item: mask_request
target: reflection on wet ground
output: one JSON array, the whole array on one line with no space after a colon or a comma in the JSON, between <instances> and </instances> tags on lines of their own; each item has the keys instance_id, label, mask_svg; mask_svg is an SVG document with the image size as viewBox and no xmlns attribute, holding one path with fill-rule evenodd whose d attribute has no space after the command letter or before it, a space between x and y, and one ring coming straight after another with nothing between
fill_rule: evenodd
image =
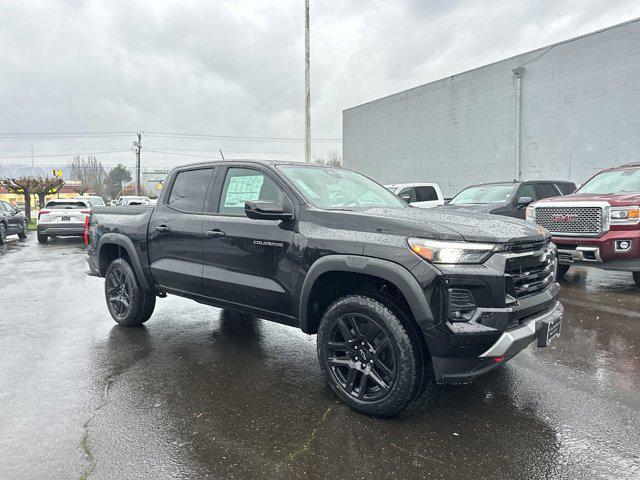
<instances>
[{"instance_id":1,"label":"reflection on wet ground","mask_svg":"<svg viewBox=\"0 0 640 480\"><path fill-rule=\"evenodd\" d=\"M324 383L316 358L315 339L294 329L173 297L159 301L155 314L144 328L126 329L114 326L103 303L103 279L86 276L82 243L72 239L41 246L30 239L10 254L0 251L0 312L13 307L14 314L0 317L0 478L77 478L84 473L90 478L361 478L373 475L389 478L640 478L640 397L640 297L629 274L581 270L570 271L563 285L566 318L562 335L552 348L528 348L500 371L469 386L436 388L395 419L379 420L357 414L338 402ZM11 273L28 261L31 276L28 288Z\"/></svg>"}]
</instances>

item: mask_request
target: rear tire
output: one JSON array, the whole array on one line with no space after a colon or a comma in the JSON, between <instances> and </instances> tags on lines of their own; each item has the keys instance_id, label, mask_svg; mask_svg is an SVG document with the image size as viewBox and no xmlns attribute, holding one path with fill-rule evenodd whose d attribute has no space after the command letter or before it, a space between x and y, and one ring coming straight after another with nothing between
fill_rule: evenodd
<instances>
[{"instance_id":1,"label":"rear tire","mask_svg":"<svg viewBox=\"0 0 640 480\"><path fill-rule=\"evenodd\" d=\"M6 242L7 232L6 227L4 223L0 223L0 245L4 244Z\"/></svg>"},{"instance_id":2,"label":"rear tire","mask_svg":"<svg viewBox=\"0 0 640 480\"><path fill-rule=\"evenodd\" d=\"M557 269L557 274L556 276L557 280L562 280L570 268L570 265L558 264Z\"/></svg>"},{"instance_id":3,"label":"rear tire","mask_svg":"<svg viewBox=\"0 0 640 480\"><path fill-rule=\"evenodd\" d=\"M105 296L110 314L119 325L130 327L141 325L151 317L155 307L155 296L152 292L142 288L132 268L126 260L118 258L110 264L105 275Z\"/></svg>"},{"instance_id":4,"label":"rear tire","mask_svg":"<svg viewBox=\"0 0 640 480\"><path fill-rule=\"evenodd\" d=\"M46 244L48 241L48 236L44 234L38 233L37 232L37 236L38 242L42 244Z\"/></svg>"},{"instance_id":5,"label":"rear tire","mask_svg":"<svg viewBox=\"0 0 640 480\"><path fill-rule=\"evenodd\" d=\"M422 372L418 365L420 356L416 349L417 343L412 338L413 332L405 327L399 317L385 304L366 295L350 295L335 301L323 314L318 331L317 346L320 365L330 387L342 401L355 410L372 416L385 417L395 415L408 405L416 395L422 384Z\"/></svg>"},{"instance_id":6,"label":"rear tire","mask_svg":"<svg viewBox=\"0 0 640 480\"><path fill-rule=\"evenodd\" d=\"M18 233L18 236L20 240L25 240L28 236L28 231L27 222L25 221L22 226L22 231Z\"/></svg>"},{"instance_id":7,"label":"rear tire","mask_svg":"<svg viewBox=\"0 0 640 480\"><path fill-rule=\"evenodd\" d=\"M640 288L640 272L636 271L637 272L633 272L633 277L635 284L637 288Z\"/></svg>"}]
</instances>

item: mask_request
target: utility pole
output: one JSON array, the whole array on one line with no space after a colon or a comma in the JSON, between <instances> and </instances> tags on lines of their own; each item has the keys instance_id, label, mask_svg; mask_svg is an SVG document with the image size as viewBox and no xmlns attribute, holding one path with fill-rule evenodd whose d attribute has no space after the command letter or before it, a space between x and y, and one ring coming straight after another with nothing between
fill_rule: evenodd
<instances>
[{"instance_id":1,"label":"utility pole","mask_svg":"<svg viewBox=\"0 0 640 480\"><path fill-rule=\"evenodd\" d=\"M514 181L520 181L522 176L522 128L521 124L522 120L522 81L525 69L523 67L519 67L512 70L515 83L516 107L515 117L516 117L515 133L516 137L515 154L515 162Z\"/></svg>"},{"instance_id":2,"label":"utility pole","mask_svg":"<svg viewBox=\"0 0 640 480\"><path fill-rule=\"evenodd\" d=\"M310 164L311 158L311 130L310 107L310 45L309 22L309 0L305 0L305 161Z\"/></svg>"},{"instance_id":3,"label":"utility pole","mask_svg":"<svg viewBox=\"0 0 640 480\"><path fill-rule=\"evenodd\" d=\"M135 152L136 156L136 162L135 185L135 195L138 196L140 195L141 178L140 177L140 165L141 143L141 136L143 135L139 131L137 134L138 141L134 141Z\"/></svg>"},{"instance_id":4,"label":"utility pole","mask_svg":"<svg viewBox=\"0 0 640 480\"><path fill-rule=\"evenodd\" d=\"M32 171L34 168L34 157L33 148L33 144L31 144L31 155Z\"/></svg>"}]
</instances>

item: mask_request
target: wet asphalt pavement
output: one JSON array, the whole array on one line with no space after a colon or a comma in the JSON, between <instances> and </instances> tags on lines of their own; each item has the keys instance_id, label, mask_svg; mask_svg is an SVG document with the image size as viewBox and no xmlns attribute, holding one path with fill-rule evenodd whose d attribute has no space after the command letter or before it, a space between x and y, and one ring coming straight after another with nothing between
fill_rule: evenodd
<instances>
[{"instance_id":1,"label":"wet asphalt pavement","mask_svg":"<svg viewBox=\"0 0 640 480\"><path fill-rule=\"evenodd\" d=\"M640 478L640 295L629 274L576 269L567 276L562 293L566 316L561 338L549 349L528 348L496 373L467 386L438 387L396 418L379 420L356 413L339 403L325 384L316 358L315 339L289 327L241 316L175 297L159 300L154 315L144 328L128 329L115 326L104 303L103 279L87 276L84 249L79 239L61 239L42 247L32 234L26 242L11 241L0 249L0 479L229 478L361 478L622 479Z\"/></svg>"}]
</instances>

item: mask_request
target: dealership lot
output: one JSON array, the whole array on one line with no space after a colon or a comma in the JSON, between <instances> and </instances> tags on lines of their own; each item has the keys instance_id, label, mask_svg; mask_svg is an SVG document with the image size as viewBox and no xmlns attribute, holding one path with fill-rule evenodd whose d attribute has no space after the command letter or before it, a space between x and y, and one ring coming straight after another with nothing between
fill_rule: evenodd
<instances>
[{"instance_id":1,"label":"dealership lot","mask_svg":"<svg viewBox=\"0 0 640 480\"><path fill-rule=\"evenodd\" d=\"M84 247L77 239L61 239L39 246L33 234L25 243L11 240L0 251L0 366L0 478L309 478L334 477L363 478L375 473L386 478L572 478L637 478L640 474L638 423L640 408L640 295L629 274L572 269L563 283L562 300L567 311L562 334L551 349L528 348L496 374L481 379L473 385L435 389L396 418L381 420L358 414L337 401L322 378L315 351L315 338L289 327L240 316L175 297L159 300L153 318L141 329L124 329L113 324L104 302L103 279L87 276Z\"/></svg>"}]
</instances>

